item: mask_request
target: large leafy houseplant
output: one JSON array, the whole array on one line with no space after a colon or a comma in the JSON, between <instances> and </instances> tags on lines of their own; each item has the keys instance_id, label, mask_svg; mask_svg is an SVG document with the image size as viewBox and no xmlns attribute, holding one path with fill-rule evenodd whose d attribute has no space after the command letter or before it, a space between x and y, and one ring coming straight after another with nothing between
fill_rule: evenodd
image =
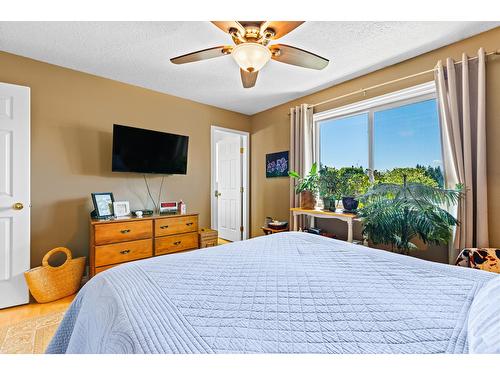
<instances>
[{"instance_id":1,"label":"large leafy houseplant","mask_svg":"<svg viewBox=\"0 0 500 375\"><path fill-rule=\"evenodd\" d=\"M316 202L315 195L318 190L319 175L316 162L314 163L311 168L309 172L306 176L301 176L295 171L290 171L289 176L298 180L295 189L296 193L300 195L301 207L307 209L314 209Z\"/></svg>"},{"instance_id":2,"label":"large leafy houseplant","mask_svg":"<svg viewBox=\"0 0 500 375\"><path fill-rule=\"evenodd\" d=\"M405 176L402 184L390 183L380 183L373 186L362 198L364 205L359 211L359 215L364 225L363 233L373 244L389 244L394 251L406 254L411 250L418 249L413 240L419 238L424 244L446 244L451 239L452 229L459 222L448 212L441 207L456 204L460 198L460 190L450 190L413 182L408 182Z\"/></svg>"}]
</instances>

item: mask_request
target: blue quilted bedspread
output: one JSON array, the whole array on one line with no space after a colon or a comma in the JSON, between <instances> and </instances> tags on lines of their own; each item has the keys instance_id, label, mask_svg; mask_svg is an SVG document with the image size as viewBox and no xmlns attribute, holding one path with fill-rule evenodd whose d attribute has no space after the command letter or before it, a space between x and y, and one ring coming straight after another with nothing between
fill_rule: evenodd
<instances>
[{"instance_id":1,"label":"blue quilted bedspread","mask_svg":"<svg viewBox=\"0 0 500 375\"><path fill-rule=\"evenodd\" d=\"M467 352L467 322L469 307L480 287L495 276L487 272L429 262L308 234L291 232L277 234L201 250L175 254L125 264L99 274L84 286L75 299L48 348L47 353L458 353Z\"/></svg>"}]
</instances>

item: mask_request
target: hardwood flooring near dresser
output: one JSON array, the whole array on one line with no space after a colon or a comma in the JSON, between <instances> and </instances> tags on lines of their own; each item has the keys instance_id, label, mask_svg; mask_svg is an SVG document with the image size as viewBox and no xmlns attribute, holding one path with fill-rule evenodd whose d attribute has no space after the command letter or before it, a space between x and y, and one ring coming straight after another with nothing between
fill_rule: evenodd
<instances>
[{"instance_id":1,"label":"hardwood flooring near dresser","mask_svg":"<svg viewBox=\"0 0 500 375\"><path fill-rule=\"evenodd\" d=\"M42 304L34 303L0 310L0 354L39 354L44 352L61 321L64 314L76 295L73 295L53 302Z\"/></svg>"}]
</instances>

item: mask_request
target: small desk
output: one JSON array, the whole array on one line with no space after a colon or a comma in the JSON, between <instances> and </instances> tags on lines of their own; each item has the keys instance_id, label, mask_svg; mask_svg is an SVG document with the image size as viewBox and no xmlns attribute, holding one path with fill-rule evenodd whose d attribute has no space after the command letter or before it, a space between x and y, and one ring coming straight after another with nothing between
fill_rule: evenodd
<instances>
[{"instance_id":1,"label":"small desk","mask_svg":"<svg viewBox=\"0 0 500 375\"><path fill-rule=\"evenodd\" d=\"M317 209L311 210L299 208L291 208L290 210L293 214L293 224L292 231L298 231L297 215L305 215L317 218L330 219L335 219L343 221L347 223L348 229L348 236L347 241L353 243L353 222L361 220L354 214L344 213L339 211L335 212L325 210Z\"/></svg>"}]
</instances>

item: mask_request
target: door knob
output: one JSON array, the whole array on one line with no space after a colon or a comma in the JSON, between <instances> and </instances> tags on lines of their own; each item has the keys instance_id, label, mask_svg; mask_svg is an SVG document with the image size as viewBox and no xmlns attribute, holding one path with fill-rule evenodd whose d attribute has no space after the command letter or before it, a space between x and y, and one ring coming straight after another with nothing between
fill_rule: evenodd
<instances>
[{"instance_id":1,"label":"door knob","mask_svg":"<svg viewBox=\"0 0 500 375\"><path fill-rule=\"evenodd\" d=\"M24 206L22 203L18 202L14 204L13 207L16 210L21 210L25 207Z\"/></svg>"},{"instance_id":2,"label":"door knob","mask_svg":"<svg viewBox=\"0 0 500 375\"><path fill-rule=\"evenodd\" d=\"M221 196L221 193L216 190L215 193L215 197L217 197Z\"/></svg>"}]
</instances>

